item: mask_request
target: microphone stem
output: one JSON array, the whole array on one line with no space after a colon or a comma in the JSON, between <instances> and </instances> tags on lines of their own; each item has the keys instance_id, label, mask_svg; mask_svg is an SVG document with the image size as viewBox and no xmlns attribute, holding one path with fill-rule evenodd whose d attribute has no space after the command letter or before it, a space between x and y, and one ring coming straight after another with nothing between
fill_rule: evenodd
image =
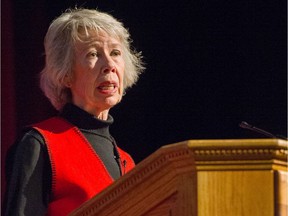
<instances>
[{"instance_id":1,"label":"microphone stem","mask_svg":"<svg viewBox=\"0 0 288 216\"><path fill-rule=\"evenodd\" d=\"M255 130L257 132L261 133L266 136L273 138L277 138L277 137L270 133L266 131L259 128L253 126L251 129Z\"/></svg>"}]
</instances>

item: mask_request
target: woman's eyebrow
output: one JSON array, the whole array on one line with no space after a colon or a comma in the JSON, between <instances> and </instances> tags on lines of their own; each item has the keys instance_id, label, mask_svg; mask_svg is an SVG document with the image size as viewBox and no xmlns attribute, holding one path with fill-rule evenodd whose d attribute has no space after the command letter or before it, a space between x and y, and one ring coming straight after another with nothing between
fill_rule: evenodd
<instances>
[{"instance_id":1,"label":"woman's eyebrow","mask_svg":"<svg viewBox=\"0 0 288 216\"><path fill-rule=\"evenodd\" d=\"M94 47L99 46L103 44L101 41L94 41L86 43L87 46L90 47ZM121 43L119 42L110 42L112 43L108 42L103 43L108 45L108 47L122 47Z\"/></svg>"}]
</instances>

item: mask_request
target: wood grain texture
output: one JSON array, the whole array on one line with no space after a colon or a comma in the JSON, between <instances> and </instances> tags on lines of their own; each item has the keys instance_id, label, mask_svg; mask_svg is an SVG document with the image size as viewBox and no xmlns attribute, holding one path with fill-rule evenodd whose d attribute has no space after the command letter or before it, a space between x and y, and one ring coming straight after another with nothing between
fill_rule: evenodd
<instances>
[{"instance_id":1,"label":"wood grain texture","mask_svg":"<svg viewBox=\"0 0 288 216\"><path fill-rule=\"evenodd\" d=\"M187 141L195 156L197 175L198 211L198 216L207 216L211 215L216 216L287 216L287 209L288 205L287 198L287 159L288 151L287 146L287 141L276 139L256 139L246 140L240 139L238 140L191 140Z\"/></svg>"}]
</instances>

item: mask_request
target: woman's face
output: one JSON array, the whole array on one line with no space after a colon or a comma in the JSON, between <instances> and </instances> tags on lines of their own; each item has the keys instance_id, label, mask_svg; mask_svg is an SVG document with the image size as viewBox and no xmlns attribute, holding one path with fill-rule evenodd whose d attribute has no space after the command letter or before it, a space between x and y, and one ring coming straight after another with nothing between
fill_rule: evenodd
<instances>
[{"instance_id":1,"label":"woman's face","mask_svg":"<svg viewBox=\"0 0 288 216\"><path fill-rule=\"evenodd\" d=\"M96 34L96 32L89 32L90 36L86 42L76 42L75 58L73 68L73 76L69 85L72 93L72 102L79 107L99 118L106 119L108 115L109 109L115 105L121 100L123 92L123 80L125 64L124 62L122 44L117 39L110 37L105 31L101 31Z\"/></svg>"}]
</instances>

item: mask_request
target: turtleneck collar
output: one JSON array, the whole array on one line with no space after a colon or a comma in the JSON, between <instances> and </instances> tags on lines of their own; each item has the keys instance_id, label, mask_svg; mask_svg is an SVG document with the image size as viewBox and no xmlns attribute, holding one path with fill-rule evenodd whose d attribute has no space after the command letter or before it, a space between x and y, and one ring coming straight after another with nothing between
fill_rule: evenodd
<instances>
[{"instance_id":1,"label":"turtleneck collar","mask_svg":"<svg viewBox=\"0 0 288 216\"><path fill-rule=\"evenodd\" d=\"M71 123L76 126L80 129L89 130L94 130L107 128L108 130L109 126L114 122L112 115L108 115L108 119L106 120L101 120L92 115L73 104L70 104L70 103L65 105L61 113L60 112L60 116L64 118Z\"/></svg>"}]
</instances>

